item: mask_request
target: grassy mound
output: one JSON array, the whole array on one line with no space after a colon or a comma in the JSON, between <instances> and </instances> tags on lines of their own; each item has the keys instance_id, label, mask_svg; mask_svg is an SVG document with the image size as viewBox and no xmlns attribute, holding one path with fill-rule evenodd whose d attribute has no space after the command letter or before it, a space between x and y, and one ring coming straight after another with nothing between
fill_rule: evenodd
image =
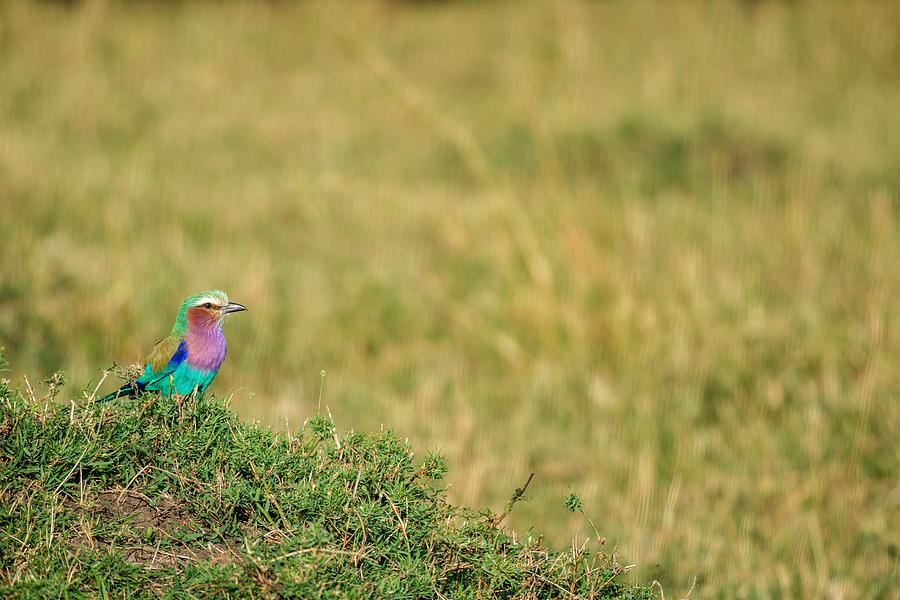
<instances>
[{"instance_id":1,"label":"grassy mound","mask_svg":"<svg viewBox=\"0 0 900 600\"><path fill-rule=\"evenodd\" d=\"M285 436L240 421L220 398L189 398L179 402L151 395L105 403L60 404L53 400L59 379L50 381L50 394L42 399L29 388L22 394L0 381L0 596L22 598L154 595L177 598L236 597L358 598L650 598L649 589L622 585L615 578L624 571L615 556L576 547L562 554L545 549L536 535L518 539L499 525L500 516L451 506L436 481L446 473L446 461L435 453L417 463L408 445L391 432L337 434L331 420L313 417L296 435Z\"/></svg>"}]
</instances>

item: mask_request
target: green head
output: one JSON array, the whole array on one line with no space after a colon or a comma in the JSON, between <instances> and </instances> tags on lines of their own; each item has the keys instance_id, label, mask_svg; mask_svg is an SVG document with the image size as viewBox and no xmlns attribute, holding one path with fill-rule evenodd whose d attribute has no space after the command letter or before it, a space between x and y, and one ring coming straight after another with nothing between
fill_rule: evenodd
<instances>
[{"instance_id":1,"label":"green head","mask_svg":"<svg viewBox=\"0 0 900 600\"><path fill-rule=\"evenodd\" d=\"M231 302L223 291L217 290L211 290L188 296L183 302L180 308L172 331L172 335L184 335L188 330L189 320L188 311L205 314L207 321L221 323L230 313L248 310L244 306Z\"/></svg>"}]
</instances>

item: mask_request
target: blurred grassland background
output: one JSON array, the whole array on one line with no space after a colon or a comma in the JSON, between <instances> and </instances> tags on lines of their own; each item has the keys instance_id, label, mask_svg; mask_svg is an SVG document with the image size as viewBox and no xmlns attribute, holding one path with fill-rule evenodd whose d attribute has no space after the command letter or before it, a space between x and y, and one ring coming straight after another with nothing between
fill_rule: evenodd
<instances>
[{"instance_id":1,"label":"blurred grassland background","mask_svg":"<svg viewBox=\"0 0 900 600\"><path fill-rule=\"evenodd\" d=\"M669 597L684 593L698 574L694 598L900 598L900 156L900 4L884 2L653 2L649 1L329 2L37 3L8 0L0 6L0 331L16 378L67 371L73 396L111 362L136 363L168 330L184 295L217 286L251 309L228 322L229 356L212 389L219 395L235 390L234 405L247 417L294 430L315 411L320 369L328 370L324 398L340 429L396 429L418 451L441 447L450 459L453 500L498 510L532 470L531 502L517 505L509 523L522 533L532 526L557 548L591 533L585 521L563 509L562 498L573 484L601 533L634 564L633 581L662 580Z\"/></svg>"}]
</instances>

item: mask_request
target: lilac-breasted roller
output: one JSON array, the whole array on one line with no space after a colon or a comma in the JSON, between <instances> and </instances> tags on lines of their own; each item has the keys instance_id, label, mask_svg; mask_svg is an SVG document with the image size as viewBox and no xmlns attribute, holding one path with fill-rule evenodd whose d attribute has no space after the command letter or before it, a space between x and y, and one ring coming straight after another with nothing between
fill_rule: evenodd
<instances>
[{"instance_id":1,"label":"lilac-breasted roller","mask_svg":"<svg viewBox=\"0 0 900 600\"><path fill-rule=\"evenodd\" d=\"M244 306L230 301L224 292L216 290L194 294L186 298L182 303L170 335L156 344L151 351L143 374L132 384L125 385L116 392L100 399L106 401L121 396L133 396L145 390L161 392L165 396L202 393L213 380L225 358L227 345L222 329L223 324L229 314L247 310Z\"/></svg>"}]
</instances>

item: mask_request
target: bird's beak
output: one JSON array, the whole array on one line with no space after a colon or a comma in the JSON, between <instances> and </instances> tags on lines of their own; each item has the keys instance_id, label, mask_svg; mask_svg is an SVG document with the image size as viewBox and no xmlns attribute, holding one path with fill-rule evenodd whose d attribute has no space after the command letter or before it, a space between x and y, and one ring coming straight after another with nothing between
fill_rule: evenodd
<instances>
[{"instance_id":1,"label":"bird's beak","mask_svg":"<svg viewBox=\"0 0 900 600\"><path fill-rule=\"evenodd\" d=\"M223 312L227 314L230 313L238 312L242 311L246 311L248 309L246 307L240 304L232 302L230 302L222 308Z\"/></svg>"}]
</instances>

